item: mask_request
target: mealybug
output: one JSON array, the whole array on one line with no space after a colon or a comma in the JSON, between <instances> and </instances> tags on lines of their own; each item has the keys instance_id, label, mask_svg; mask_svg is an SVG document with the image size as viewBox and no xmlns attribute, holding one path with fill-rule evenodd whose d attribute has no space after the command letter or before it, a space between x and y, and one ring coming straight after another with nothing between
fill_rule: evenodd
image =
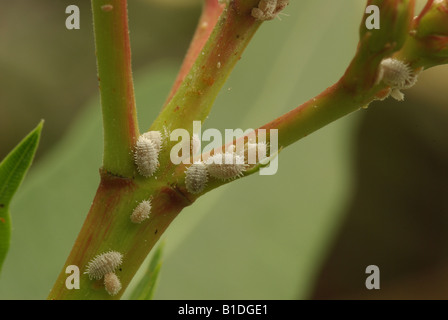
<instances>
[{"instance_id":1,"label":"mealybug","mask_svg":"<svg viewBox=\"0 0 448 320\"><path fill-rule=\"evenodd\" d=\"M159 153L158 150L161 147L157 147L157 144L143 135L139 137L139 138L136 144L134 156L136 165L138 170L140 174L146 177L151 177L157 169L159 165L158 156Z\"/></svg>"},{"instance_id":2,"label":"mealybug","mask_svg":"<svg viewBox=\"0 0 448 320\"><path fill-rule=\"evenodd\" d=\"M98 255L93 259L89 263L86 270L85 274L88 274L89 278L98 280L102 278L106 274L114 272L118 266L120 266L122 262L123 256L121 253L114 251L111 251Z\"/></svg>"},{"instance_id":3,"label":"mealybug","mask_svg":"<svg viewBox=\"0 0 448 320\"><path fill-rule=\"evenodd\" d=\"M417 79L417 74L412 70L410 66L401 61L396 59L388 58L382 61L380 65L379 73L377 82L383 81L387 85L391 87L391 91L390 95L395 99L400 101L404 99L404 94L399 90L403 89L407 89L411 87L416 83Z\"/></svg>"},{"instance_id":4,"label":"mealybug","mask_svg":"<svg viewBox=\"0 0 448 320\"><path fill-rule=\"evenodd\" d=\"M161 150L162 144L162 135L160 131L150 131L148 132L143 134L142 136L152 141L154 144L158 152Z\"/></svg>"},{"instance_id":5,"label":"mealybug","mask_svg":"<svg viewBox=\"0 0 448 320\"><path fill-rule=\"evenodd\" d=\"M140 203L137 206L133 211L130 217L131 221L134 223L140 223L149 218L150 217L151 209L151 201L149 200L145 200Z\"/></svg>"},{"instance_id":6,"label":"mealybug","mask_svg":"<svg viewBox=\"0 0 448 320\"><path fill-rule=\"evenodd\" d=\"M252 17L253 17L258 20L263 21L270 20L274 19L289 3L289 0L260 0L260 1L257 8L253 8L251 12Z\"/></svg>"},{"instance_id":7,"label":"mealybug","mask_svg":"<svg viewBox=\"0 0 448 320\"><path fill-rule=\"evenodd\" d=\"M207 166L203 162L199 161L194 163L189 167L187 168L186 173L186 178L185 180L187 191L193 194L201 193L206 186L208 180Z\"/></svg>"},{"instance_id":8,"label":"mealybug","mask_svg":"<svg viewBox=\"0 0 448 320\"><path fill-rule=\"evenodd\" d=\"M108 295L114 296L119 293L122 287L121 283L118 277L115 273L107 273L104 277L104 284L106 291L110 294Z\"/></svg>"},{"instance_id":9,"label":"mealybug","mask_svg":"<svg viewBox=\"0 0 448 320\"><path fill-rule=\"evenodd\" d=\"M244 162L244 157L240 155L233 153L226 152L225 154L219 153L214 155L207 159L206 164L210 176L223 180L235 179L236 178L242 176L247 166Z\"/></svg>"}]
</instances>

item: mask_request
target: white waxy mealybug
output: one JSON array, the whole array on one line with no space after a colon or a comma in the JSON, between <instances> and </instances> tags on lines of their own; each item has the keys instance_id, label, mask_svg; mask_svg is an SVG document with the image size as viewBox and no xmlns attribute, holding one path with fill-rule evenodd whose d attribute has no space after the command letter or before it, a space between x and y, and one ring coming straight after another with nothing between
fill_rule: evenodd
<instances>
[{"instance_id":1,"label":"white waxy mealybug","mask_svg":"<svg viewBox=\"0 0 448 320\"><path fill-rule=\"evenodd\" d=\"M104 284L105 288L109 295L113 296L117 295L122 288L121 282L120 281L118 277L115 273L109 273L104 276Z\"/></svg>"},{"instance_id":2,"label":"white waxy mealybug","mask_svg":"<svg viewBox=\"0 0 448 320\"><path fill-rule=\"evenodd\" d=\"M141 202L137 205L137 206L133 211L130 217L131 221L134 223L140 223L149 218L150 217L151 209L151 201L149 200L145 200Z\"/></svg>"},{"instance_id":3,"label":"white waxy mealybug","mask_svg":"<svg viewBox=\"0 0 448 320\"><path fill-rule=\"evenodd\" d=\"M146 177L151 177L157 169L159 165L158 156L159 152L156 143L151 140L143 135L139 137L139 138L136 144L134 156L136 165L138 170L140 174Z\"/></svg>"},{"instance_id":4,"label":"white waxy mealybug","mask_svg":"<svg viewBox=\"0 0 448 320\"><path fill-rule=\"evenodd\" d=\"M201 161L197 161L187 168L186 173L186 178L185 180L187 191L193 194L196 194L202 192L206 186L208 181L208 174L206 165Z\"/></svg>"},{"instance_id":5,"label":"white waxy mealybug","mask_svg":"<svg viewBox=\"0 0 448 320\"><path fill-rule=\"evenodd\" d=\"M383 81L387 85L391 87L390 95L395 99L399 101L404 100L404 94L399 90L410 88L416 84L417 78L417 74L412 70L410 66L401 61L396 59L388 58L382 61L380 65L378 77L378 82Z\"/></svg>"},{"instance_id":6,"label":"white waxy mealybug","mask_svg":"<svg viewBox=\"0 0 448 320\"><path fill-rule=\"evenodd\" d=\"M207 159L206 164L208 172L212 177L217 178L221 180L227 180L234 179L243 175L243 173L246 169L247 166L244 162L244 157L235 153L226 152L225 154L219 153L212 156Z\"/></svg>"},{"instance_id":7,"label":"white waxy mealybug","mask_svg":"<svg viewBox=\"0 0 448 320\"><path fill-rule=\"evenodd\" d=\"M417 80L417 76L410 67L410 66L401 61L397 60L398 59L386 58L381 63L380 77L387 85L401 89L407 89L411 87L415 84Z\"/></svg>"},{"instance_id":8,"label":"white waxy mealybug","mask_svg":"<svg viewBox=\"0 0 448 320\"><path fill-rule=\"evenodd\" d=\"M110 251L105 253L98 255L93 259L89 263L86 270L85 274L88 274L89 278L98 280L108 273L112 273L121 265L123 257L121 253L114 251Z\"/></svg>"},{"instance_id":9,"label":"white waxy mealybug","mask_svg":"<svg viewBox=\"0 0 448 320\"><path fill-rule=\"evenodd\" d=\"M289 0L260 0L260 1L257 8L253 8L251 12L252 17L256 19L261 21L272 20L289 4Z\"/></svg>"},{"instance_id":10,"label":"white waxy mealybug","mask_svg":"<svg viewBox=\"0 0 448 320\"><path fill-rule=\"evenodd\" d=\"M148 132L143 134L142 136L152 141L154 144L158 152L162 149L162 135L160 131L150 131Z\"/></svg>"}]
</instances>

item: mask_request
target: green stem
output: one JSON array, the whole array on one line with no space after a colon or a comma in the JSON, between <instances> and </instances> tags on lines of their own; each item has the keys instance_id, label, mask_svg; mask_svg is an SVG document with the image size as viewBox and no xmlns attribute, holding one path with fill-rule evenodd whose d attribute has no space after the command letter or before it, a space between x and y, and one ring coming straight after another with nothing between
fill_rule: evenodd
<instances>
[{"instance_id":1,"label":"green stem","mask_svg":"<svg viewBox=\"0 0 448 320\"><path fill-rule=\"evenodd\" d=\"M164 148L159 159L162 165L152 179L118 177L110 172L111 159L101 172L101 183L90 211L71 253L50 294L49 299L119 299L146 256L164 231L182 209L201 195L191 195L185 188L185 165L173 166L168 158L169 148ZM395 33L405 37L408 30L409 16L413 8L408 8L404 3L393 0L383 1L375 0L397 10L399 4L402 18L397 20L392 14L386 22L392 26L379 34L368 32L363 33L355 57L341 80L318 96L261 128L279 130L279 147L285 147L331 122L366 105L375 99L386 97L388 88L383 84L376 84L379 62L400 50L402 41L396 41L394 34L390 35L389 30L399 30ZM188 74L151 128L158 131L167 126L178 128L189 126L193 120L204 120L216 95L250 39L260 25L250 15L250 10L259 0L241 1L235 0L221 17L207 43ZM65 286L65 267L76 264L83 272L90 259L108 250L119 251L125 255L122 267L117 273L124 286L116 297L107 296L101 281L90 281L86 275L81 276L81 290L68 290ZM131 224L129 216L137 203L151 197L153 208L150 219L140 225ZM211 180L204 193L228 182ZM128 174L134 171L130 143L128 147ZM126 31L124 37L128 48L127 19L122 17L121 22ZM95 22L109 19L95 17L102 14L97 11L94 15ZM130 133L128 125L127 138L136 136L136 128ZM99 1L93 0L94 11L100 9ZM119 115L129 115L118 107L114 110ZM123 100L128 101L129 91L124 90ZM132 116L126 119L129 126L130 118L135 122L135 109ZM121 2L122 13L126 13L126 5ZM130 59L123 59L129 63L128 74L130 81ZM112 112L106 108L106 116L113 116ZM100 62L103 58L98 50L100 72ZM124 152L122 145L116 152ZM122 80L128 84L132 82Z\"/></svg>"},{"instance_id":2,"label":"green stem","mask_svg":"<svg viewBox=\"0 0 448 320\"><path fill-rule=\"evenodd\" d=\"M402 50L397 54L396 58L407 61L413 68L423 67L426 69L442 64L448 63L448 0L440 1L429 0L419 16L414 19L410 34Z\"/></svg>"},{"instance_id":3,"label":"green stem","mask_svg":"<svg viewBox=\"0 0 448 320\"><path fill-rule=\"evenodd\" d=\"M184 69L177 79L183 79L181 83L176 83L172 91L174 92L149 130L158 130L165 133L178 128L183 128L191 132L193 121L204 121L207 117L218 94L222 87L262 22L255 19L251 16L251 10L258 5L259 0L234 0L229 2L219 18L205 45L199 50L201 43L205 41L204 35L199 39L195 38L197 42L191 47L190 56L183 64L191 68L187 74ZM162 165L156 173L158 179L165 177L170 185L177 185L178 181L177 177L173 180L172 174L177 169L170 159L170 148L177 143L168 139L159 155L159 161ZM222 8L218 5L216 0L207 0L201 21L214 21ZM191 200L191 195L186 192L182 191ZM194 63L189 58L197 56Z\"/></svg>"},{"instance_id":4,"label":"green stem","mask_svg":"<svg viewBox=\"0 0 448 320\"><path fill-rule=\"evenodd\" d=\"M132 179L120 178L103 171L101 175L101 182L91 208L71 252L48 297L51 300L59 300L102 299L106 300L119 299L122 295L147 255L171 222L184 207L190 204L182 195L175 190L155 181L152 186L143 188L140 184ZM100 254L111 250L118 251L124 255L123 263L116 272L123 286L122 290L115 296L110 296L105 290L102 280L92 280L84 273L90 260ZM139 224L135 224L130 221L130 215L138 203L149 198L151 194L152 209L150 219ZM69 265L76 265L80 271L80 289L69 290L64 283L69 275L64 272Z\"/></svg>"},{"instance_id":5,"label":"green stem","mask_svg":"<svg viewBox=\"0 0 448 320\"><path fill-rule=\"evenodd\" d=\"M344 76L339 82L328 88L316 97L311 99L298 107L259 128L266 130L266 139L270 140L270 130L274 129L278 130L278 144L279 150L284 148L292 144L338 119L360 109L376 99L378 95L382 94L386 87L383 85L378 85L371 89L364 92L359 92L355 95L345 83L347 79ZM210 179L209 183L202 193L191 197L189 201L194 201L200 196L216 188L232 181L223 181L216 179ZM174 176L179 180L185 178L186 165L181 164L176 169ZM179 188L186 193L185 185L179 183ZM255 171L249 170L244 176L252 175ZM226 147L220 147L216 150L226 150ZM236 144L236 140L232 143ZM238 139L245 139L243 137Z\"/></svg>"},{"instance_id":6,"label":"green stem","mask_svg":"<svg viewBox=\"0 0 448 320\"><path fill-rule=\"evenodd\" d=\"M210 36L218 20L224 9L224 5L219 3L218 0L205 0L201 16L198 23L196 30L180 70L166 101L165 105L168 103L177 91L192 67Z\"/></svg>"},{"instance_id":7,"label":"green stem","mask_svg":"<svg viewBox=\"0 0 448 320\"><path fill-rule=\"evenodd\" d=\"M204 121L209 113L216 97L225 82L261 23L251 16L251 9L258 4L258 0L235 0L230 2L228 6L221 16L203 49L190 69L188 75L183 77L183 81L151 127L151 130L164 130L165 126L169 130L180 128L184 128L191 131L193 121Z\"/></svg>"},{"instance_id":8,"label":"green stem","mask_svg":"<svg viewBox=\"0 0 448 320\"><path fill-rule=\"evenodd\" d=\"M390 89L383 83L376 83L380 62L391 55L400 56L405 62L415 55L407 46L400 47L397 43L405 44L407 38L413 37L408 32L411 22L410 18L413 13L414 1L410 0L409 6L403 4L399 20L395 17L397 8L391 7L397 4L393 1L387 1L382 4L390 7L391 17L387 22L396 24L391 28L397 35L389 38L389 31L383 34L373 34L369 32L361 33L361 37L356 54L343 76L338 82L315 97L287 113L259 128L266 129L266 136L269 141L269 130L278 129L278 145L280 149L284 148L332 122L363 107L367 107L373 100L386 98ZM203 192L191 198L191 202L204 193L230 182L211 179ZM185 177L186 165L180 165L176 170L174 176L179 180ZM436 62L430 61L422 67L432 66ZM250 170L245 176L252 174L257 171ZM401 41L393 41L395 37L401 37ZM215 149L218 150L226 150L226 146ZM415 69L421 65L410 65ZM438 52L431 52L433 57ZM183 189L184 185L180 184L179 187Z\"/></svg>"},{"instance_id":9,"label":"green stem","mask_svg":"<svg viewBox=\"0 0 448 320\"><path fill-rule=\"evenodd\" d=\"M127 0L92 0L92 4L99 84L103 117L104 143L103 169L118 176L133 177L135 169L132 157L132 149L139 134L136 113L131 65L131 57L128 26L127 7Z\"/></svg>"}]
</instances>

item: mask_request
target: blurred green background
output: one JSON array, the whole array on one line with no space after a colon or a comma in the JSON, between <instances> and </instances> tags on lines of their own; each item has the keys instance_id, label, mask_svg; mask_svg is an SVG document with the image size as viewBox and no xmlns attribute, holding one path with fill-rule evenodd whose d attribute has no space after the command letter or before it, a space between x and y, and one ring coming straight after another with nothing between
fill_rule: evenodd
<instances>
[{"instance_id":1,"label":"blurred green background","mask_svg":"<svg viewBox=\"0 0 448 320\"><path fill-rule=\"evenodd\" d=\"M448 254L445 247L448 224L448 139L446 133L448 114L446 89L447 67L439 67L422 74L416 87L406 93L406 102L398 103L389 99L337 121L283 151L279 157L279 172L273 176L252 176L214 190L183 211L164 235L166 246L156 299L241 299L448 298ZM0 299L45 299L62 267L91 204L99 179L98 170L101 164L102 132L89 1L18 0L14 1L0 0L0 158L4 157L42 118L46 120L36 160L11 206L13 225L12 245L0 276ZM263 24L220 94L204 128L256 128L314 96L339 79L354 54L364 2L355 0L292 1L282 19ZM147 129L158 113L176 75L200 14L201 2L196 0L129 1L130 30L140 129ZM368 291L365 287L365 268L373 263L381 269L381 290ZM81 30L65 29L65 8L71 4L79 5L81 12Z\"/></svg>"}]
</instances>

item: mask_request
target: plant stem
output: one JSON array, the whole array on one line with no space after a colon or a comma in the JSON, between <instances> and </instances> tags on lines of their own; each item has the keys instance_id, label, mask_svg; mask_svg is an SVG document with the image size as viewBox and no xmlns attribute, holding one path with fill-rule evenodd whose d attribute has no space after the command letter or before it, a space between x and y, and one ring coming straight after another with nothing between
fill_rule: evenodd
<instances>
[{"instance_id":1,"label":"plant stem","mask_svg":"<svg viewBox=\"0 0 448 320\"><path fill-rule=\"evenodd\" d=\"M278 148L282 149L316 131L334 121L367 105L376 98L376 95L381 93L385 89L384 85L376 86L374 90L370 90L363 93L358 93L355 97L344 83L346 79L343 77L340 81L328 88L320 94L296 108L259 128L266 130L266 139L270 140L270 130L274 129L278 130ZM194 196L189 200L193 201L200 196L216 188L233 181L224 181L217 179L210 179L209 183L202 193ZM175 178L185 177L186 166L182 164L176 168ZM243 176L251 175L257 171L250 171ZM220 147L215 150L226 150L226 147ZM182 191L185 187L183 184L178 186ZM236 145L237 138L233 143ZM255 134L258 135L257 129ZM243 137L238 139L245 139Z\"/></svg>"},{"instance_id":2,"label":"plant stem","mask_svg":"<svg viewBox=\"0 0 448 320\"><path fill-rule=\"evenodd\" d=\"M183 79L180 84L176 84L171 92L175 92L151 126L150 130L158 130L168 134L173 129L183 128L191 132L193 121L205 121L219 92L262 22L255 19L251 16L251 10L258 5L259 0L234 0L229 1L202 50L198 50L205 37L198 41L193 47L191 56L198 52L195 62L188 60L183 63L190 67L188 74L184 74L185 68L177 79ZM168 138L164 147L160 153L159 161L165 165L159 169L159 175L168 178L170 184L177 185L179 179L172 180L172 175L176 168L170 159L170 151L172 146L177 143L172 141ZM203 21L213 21L218 13L217 0L207 0L202 17ZM211 18L207 18L206 14L213 14ZM189 199L195 198L185 193Z\"/></svg>"},{"instance_id":3,"label":"plant stem","mask_svg":"<svg viewBox=\"0 0 448 320\"><path fill-rule=\"evenodd\" d=\"M383 83L376 83L379 66L382 60L394 54L401 57L405 61L409 61L410 57L414 55L404 44L407 38L413 37L408 32L413 14L414 1L410 0L409 5L391 1L384 1L383 6L389 7L390 17L386 22L394 24L392 29L397 34L390 36L389 30L382 34L373 34L369 32L362 33L356 54L343 76L337 83L323 91L322 93L287 113L259 128L266 129L266 137L269 141L269 129L278 129L278 145L280 149L286 147L313 132L342 117L363 107L367 107L374 100L387 98L390 89ZM211 179L203 192L193 197L192 201L204 193L230 182ZM180 179L185 176L186 165L181 165L177 168L174 176ZM219 150L227 150L226 146L215 148L215 152ZM397 14L399 5L401 5L400 15L397 19ZM415 70L421 65L411 65ZM249 171L246 176L254 173L256 171ZM396 37L400 37L399 41L394 41ZM178 188L186 188L183 184ZM376 47L376 51L371 49ZM430 60L429 65L433 64Z\"/></svg>"},{"instance_id":4,"label":"plant stem","mask_svg":"<svg viewBox=\"0 0 448 320\"><path fill-rule=\"evenodd\" d=\"M48 298L52 300L97 299L119 299L148 254L168 226L181 210L190 203L177 191L154 181L153 186L149 188L143 188L135 180L116 177L102 170L101 177L101 182L89 213L67 260L52 289ZM88 276L84 273L89 261L99 254L106 252L112 250L124 254L123 263L116 272L123 286L122 290L115 296L111 296L105 291L102 280L90 280ZM129 216L138 203L148 198L151 193L152 207L150 219L139 224L131 223ZM65 282L69 274L64 273L68 265L76 265L80 270L80 289L67 289Z\"/></svg>"},{"instance_id":5,"label":"plant stem","mask_svg":"<svg viewBox=\"0 0 448 320\"><path fill-rule=\"evenodd\" d=\"M138 228L130 222L129 216L138 202L148 198L148 194L155 193L155 187L142 188L134 181L135 169L133 158L133 147L139 134L137 123L131 65L131 61L126 0L92 0L95 41L103 118L104 144L103 167L101 171L101 182L91 208L72 250L50 294L48 299L104 299L119 298L146 255L162 233L153 237L147 237L150 233L142 234L143 228ZM65 284L66 279L65 268L69 265L76 265L83 273L90 259L109 250L122 252L127 257L118 276L122 279L123 287L119 295L112 297L107 294L101 282L90 280L86 274L80 277L80 289L68 290ZM161 210L165 213L159 220L156 216L153 220L154 224L145 224L146 228L157 228L161 230L169 224L164 221L172 216L166 212L177 212L169 206L163 205ZM147 250L143 256L135 247ZM157 213L159 200L154 200L154 206Z\"/></svg>"},{"instance_id":6,"label":"plant stem","mask_svg":"<svg viewBox=\"0 0 448 320\"><path fill-rule=\"evenodd\" d=\"M184 79L173 96L152 125L150 130L163 130L165 126L169 130L180 128L184 128L191 131L193 121L204 121L209 113L216 97L222 87L261 23L251 16L251 9L258 4L259 0L249 0L241 1L235 0L230 2L228 6L221 15L211 35L186 76L179 76Z\"/></svg>"},{"instance_id":7,"label":"plant stem","mask_svg":"<svg viewBox=\"0 0 448 320\"><path fill-rule=\"evenodd\" d=\"M162 169L157 172L159 179L145 179L138 175L133 176L134 170L131 148L138 133L136 126L130 67L130 56L125 1L118 6L113 2L113 11L104 11L100 8L103 2L93 0L92 4L94 15L96 40L97 48L103 48L97 51L100 77L107 77L101 84L105 138L105 149L104 166L101 172L101 182L87 217L69 256L50 293L48 299L119 299L149 252L172 221L182 209L192 203L175 185L171 186ZM117 274L121 281L123 287L117 296L109 296L105 290L101 280L95 281L82 274L80 278L80 289L67 290L65 281L69 275L64 272L69 265L79 266L81 273L85 271L89 261L100 254L111 250L121 252L124 256L123 263ZM151 198L152 210L150 219L140 224L132 224L129 217L138 203ZM111 34L119 34L114 37L106 32L107 28L119 28L124 28ZM121 14L115 13L114 19L105 15L110 14L119 7ZM112 69L118 70L123 77L117 77ZM114 46L118 46L122 49L108 51ZM115 119L125 119L119 123ZM106 90L103 82L107 82ZM119 157L121 161L114 159ZM104 104L105 99L109 102Z\"/></svg>"},{"instance_id":8,"label":"plant stem","mask_svg":"<svg viewBox=\"0 0 448 320\"><path fill-rule=\"evenodd\" d=\"M187 53L174 84L169 94L165 105L168 103L177 91L183 81L193 65L210 36L225 6L217 1L219 0L205 0L201 16L200 18L194 35Z\"/></svg>"},{"instance_id":9,"label":"plant stem","mask_svg":"<svg viewBox=\"0 0 448 320\"><path fill-rule=\"evenodd\" d=\"M103 118L104 149L103 160L103 169L118 176L133 177L135 169L132 154L132 149L139 134L136 113L131 63L131 57L128 26L127 7L127 0L92 0L92 4L99 85L100 89Z\"/></svg>"},{"instance_id":10,"label":"plant stem","mask_svg":"<svg viewBox=\"0 0 448 320\"><path fill-rule=\"evenodd\" d=\"M126 1L106 1L117 9L114 20L108 16L111 12L101 10L102 1L93 0L96 42L98 50L99 75L107 77L107 90L102 89L103 112L105 125L105 148L104 167L101 173L101 182L87 218L72 250L50 294L49 299L119 299L149 252L164 231L182 209L190 204L202 194L228 182L211 180L204 192L198 195L191 195L185 188L185 165L174 166L169 159L169 147L162 149L159 159L161 166L151 180L134 174L134 168L131 150L138 132L135 119L135 112L130 65L129 39L127 30ZM406 37L409 30L410 17L413 11L413 0L407 2L391 0L377 1L390 8L391 15L384 21L391 26L380 33L362 32L357 52L343 77L335 84L313 99L262 127L262 129L279 129L279 147L285 147L335 120L368 104L375 99L386 97L389 91L385 84L376 82L380 61L394 54L398 54L404 39L398 39L396 35ZM192 66L187 76L182 72L178 79L183 79L180 85L174 84L173 95L153 125L152 130L183 128L189 129L192 121L205 119L218 92L257 29L262 24L251 17L250 11L259 0L233 0L224 12L194 64L188 58L186 64ZM64 269L69 265L76 265L84 272L90 259L109 250L121 252L125 260L117 273L124 287L117 296L112 297L107 294L101 281L90 281L87 275L81 275L80 290L68 290L64 284L68 276ZM138 203L151 197L153 209L150 220L137 225L130 222L129 216ZM113 72L121 72L122 79L117 79ZM119 25L121 30L108 32L107 28L115 29ZM401 19L394 17L399 12ZM120 89L120 93L113 91Z\"/></svg>"}]
</instances>

